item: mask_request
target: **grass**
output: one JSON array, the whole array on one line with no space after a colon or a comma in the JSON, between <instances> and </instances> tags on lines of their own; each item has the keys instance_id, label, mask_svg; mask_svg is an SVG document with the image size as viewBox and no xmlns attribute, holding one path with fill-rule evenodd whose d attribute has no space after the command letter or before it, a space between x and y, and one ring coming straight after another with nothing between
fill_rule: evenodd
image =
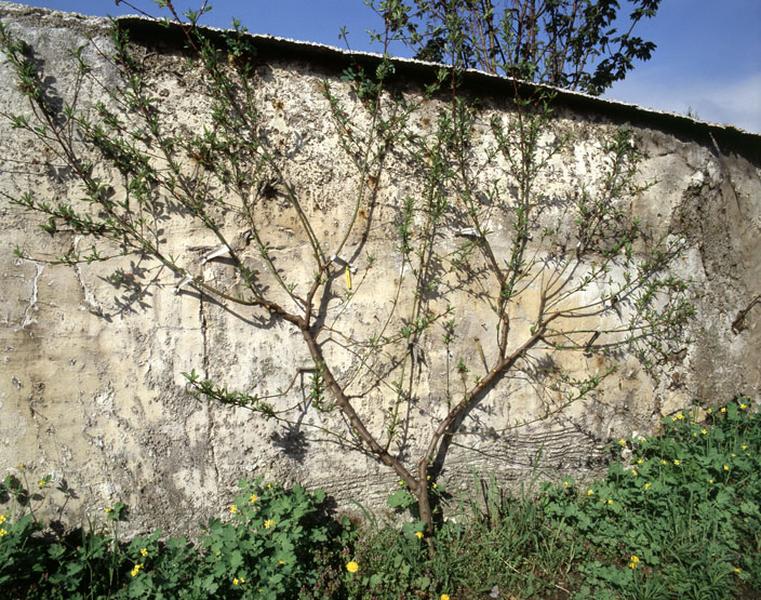
<instances>
[{"instance_id":1,"label":"grass","mask_svg":"<svg viewBox=\"0 0 761 600\"><path fill-rule=\"evenodd\" d=\"M445 599L512 598L629 600L761 598L761 418L743 397L715 410L677 413L665 421L661 436L620 440L611 445L611 462L606 477L583 487L569 478L520 495L509 494L493 482L484 482L481 500L448 501L446 520L431 539L425 539L417 522L409 519L402 528L368 519L358 524L329 513L323 493L309 492L298 486L288 490L260 482L244 483L223 520L211 520L197 544L181 539L162 539L160 532L119 543L117 527L127 508L117 504L98 527L56 534L37 521L30 510L34 501L23 477L7 476L2 491L8 506L0 535L0 591L5 598L283 598ZM399 490L390 504L403 507Z\"/></svg>"}]
</instances>

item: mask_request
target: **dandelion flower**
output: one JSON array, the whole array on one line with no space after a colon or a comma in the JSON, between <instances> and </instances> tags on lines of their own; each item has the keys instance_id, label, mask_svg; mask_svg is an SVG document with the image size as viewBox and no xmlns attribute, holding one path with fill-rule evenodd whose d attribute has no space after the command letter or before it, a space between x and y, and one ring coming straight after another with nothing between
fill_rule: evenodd
<instances>
[{"instance_id":1,"label":"dandelion flower","mask_svg":"<svg viewBox=\"0 0 761 600\"><path fill-rule=\"evenodd\" d=\"M637 568L640 562L640 561L639 557L635 555L631 555L629 560L628 567L633 570Z\"/></svg>"},{"instance_id":2,"label":"dandelion flower","mask_svg":"<svg viewBox=\"0 0 761 600\"><path fill-rule=\"evenodd\" d=\"M264 528L267 529L274 527L276 524L274 520L272 519L266 519L263 524Z\"/></svg>"},{"instance_id":3,"label":"dandelion flower","mask_svg":"<svg viewBox=\"0 0 761 600\"><path fill-rule=\"evenodd\" d=\"M358 572L359 568L359 564L356 562L352 560L353 561L349 561L346 565L346 568L349 573L354 573Z\"/></svg>"},{"instance_id":4,"label":"dandelion flower","mask_svg":"<svg viewBox=\"0 0 761 600\"><path fill-rule=\"evenodd\" d=\"M450 596L448 594L444 593L445 594L441 594L440 599L441 600L450 600Z\"/></svg>"},{"instance_id":5,"label":"dandelion flower","mask_svg":"<svg viewBox=\"0 0 761 600\"><path fill-rule=\"evenodd\" d=\"M139 563L134 565L134 566L130 572L131 577L136 577L140 572L143 569L144 565Z\"/></svg>"}]
</instances>

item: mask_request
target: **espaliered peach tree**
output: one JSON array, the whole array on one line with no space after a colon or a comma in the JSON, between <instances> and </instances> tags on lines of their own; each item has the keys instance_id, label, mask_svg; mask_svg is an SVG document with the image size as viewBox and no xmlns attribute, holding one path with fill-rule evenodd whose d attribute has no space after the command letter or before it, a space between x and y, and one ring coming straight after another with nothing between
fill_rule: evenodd
<instances>
[{"instance_id":1,"label":"espaliered peach tree","mask_svg":"<svg viewBox=\"0 0 761 600\"><path fill-rule=\"evenodd\" d=\"M371 457L393 471L404 484L393 503L413 508L422 531L436 527L437 485L450 448L472 410L483 402L508 402L509 394L494 392L505 378L524 378L542 403L536 419L544 419L591 395L613 367L579 375L562 356L601 355L608 366L624 353L654 367L671 349L691 313L686 284L669 271L684 246L677 238L653 239L632 216L631 203L643 190L635 183L640 153L631 131L609 129L601 140L603 156L595 176L561 193L547 191L553 165L574 142L573 132L557 115L551 90L516 85L505 112L490 111L466 93L458 64L431 70L431 80L411 94L387 53L372 64L348 68L341 82L323 82L324 117L332 122L342 160L355 170L337 233L322 234L316 224L319 215L288 167L293 155L268 137L253 43L241 26L223 34L202 29L195 12L181 17L170 2L163 2L183 40L186 72L195 74L204 125L193 128L177 123L146 75L147 51L115 23L109 60L119 74L119 85L101 85L102 101L83 109L78 91L83 84L100 85L81 51L73 56L78 72L73 95L54 97L31 47L2 27L0 46L28 103L18 114L5 114L20 134L29 136L67 166L74 194L58 199L38 197L33 189L9 200L18 208L43 216L47 234L89 238L91 250L82 254L73 246L61 256L43 256L18 248L19 257L68 265L134 255L175 285L177 293L204 296L243 315L283 323L299 335L312 366L307 371L308 410L322 413L318 424L299 421L323 438ZM278 399L291 391L232 390L193 371L186 375L191 389L212 400L249 409L253 416L292 425L296 416ZM381 225L399 276L386 282L389 302L375 307L377 327L355 328L348 314L371 277L374 260L368 241ZM194 263L172 255L165 230L172 219L187 220L217 240L202 262L224 258L228 280L205 281ZM295 222L294 242L306 247L306 267L289 271L273 253L269 240L273 213ZM461 315L471 311L489 315L488 329L474 342ZM421 398L417 381L422 370L446 375ZM394 202L380 203L396 179L413 181ZM412 409L424 411L430 427L419 426L413 444L410 435ZM111 281L116 285L134 285L136 277L117 270ZM394 30L391 18L381 40L387 49ZM372 395L372 409L361 402Z\"/></svg>"}]
</instances>

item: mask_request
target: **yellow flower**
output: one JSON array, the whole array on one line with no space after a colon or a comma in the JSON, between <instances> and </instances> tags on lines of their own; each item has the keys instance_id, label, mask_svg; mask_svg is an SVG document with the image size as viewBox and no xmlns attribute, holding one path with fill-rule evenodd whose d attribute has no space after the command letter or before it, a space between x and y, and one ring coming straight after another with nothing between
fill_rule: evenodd
<instances>
[{"instance_id":1,"label":"yellow flower","mask_svg":"<svg viewBox=\"0 0 761 600\"><path fill-rule=\"evenodd\" d=\"M259 497L254 492L249 498L249 502L252 504L256 503L258 501Z\"/></svg>"},{"instance_id":2,"label":"yellow flower","mask_svg":"<svg viewBox=\"0 0 761 600\"><path fill-rule=\"evenodd\" d=\"M263 524L264 528L267 529L274 527L277 523L272 519L266 519Z\"/></svg>"},{"instance_id":3,"label":"yellow flower","mask_svg":"<svg viewBox=\"0 0 761 600\"><path fill-rule=\"evenodd\" d=\"M398 486L400 487L404 487L405 486L405 482L403 480L399 480L398 482Z\"/></svg>"},{"instance_id":4,"label":"yellow flower","mask_svg":"<svg viewBox=\"0 0 761 600\"><path fill-rule=\"evenodd\" d=\"M722 407L720 410L721 413L726 413L727 411L726 407Z\"/></svg>"},{"instance_id":5,"label":"yellow flower","mask_svg":"<svg viewBox=\"0 0 761 600\"><path fill-rule=\"evenodd\" d=\"M617 442L619 446L624 447L626 446L626 441L624 438L620 438Z\"/></svg>"},{"instance_id":6,"label":"yellow flower","mask_svg":"<svg viewBox=\"0 0 761 600\"><path fill-rule=\"evenodd\" d=\"M287 563L283 560L278 560L278 565L282 565L281 566L286 564Z\"/></svg>"},{"instance_id":7,"label":"yellow flower","mask_svg":"<svg viewBox=\"0 0 761 600\"><path fill-rule=\"evenodd\" d=\"M433 483L432 485L432 489L434 490L438 489L438 487L437 483Z\"/></svg>"},{"instance_id":8,"label":"yellow flower","mask_svg":"<svg viewBox=\"0 0 761 600\"><path fill-rule=\"evenodd\" d=\"M245 578L241 577L240 578L236 577L234 578L233 578L232 582L234 586L237 586L246 582Z\"/></svg>"},{"instance_id":9,"label":"yellow flower","mask_svg":"<svg viewBox=\"0 0 761 600\"><path fill-rule=\"evenodd\" d=\"M615 503L613 499L608 499L607 502L608 505L613 505Z\"/></svg>"},{"instance_id":10,"label":"yellow flower","mask_svg":"<svg viewBox=\"0 0 761 600\"><path fill-rule=\"evenodd\" d=\"M26 470L26 465L23 463L19 463L16 467L18 471L23 472Z\"/></svg>"},{"instance_id":11,"label":"yellow flower","mask_svg":"<svg viewBox=\"0 0 761 600\"><path fill-rule=\"evenodd\" d=\"M450 600L450 596L448 594L444 593L445 594L441 594L440 599L441 600Z\"/></svg>"},{"instance_id":12,"label":"yellow flower","mask_svg":"<svg viewBox=\"0 0 761 600\"><path fill-rule=\"evenodd\" d=\"M652 486L652 483L650 482L646 482L643 486L643 487L645 490L649 490Z\"/></svg>"},{"instance_id":13,"label":"yellow flower","mask_svg":"<svg viewBox=\"0 0 761 600\"><path fill-rule=\"evenodd\" d=\"M641 457L637 460L637 464L644 464L645 460L643 457Z\"/></svg>"},{"instance_id":14,"label":"yellow flower","mask_svg":"<svg viewBox=\"0 0 761 600\"><path fill-rule=\"evenodd\" d=\"M229 507L229 511L231 514L235 514L238 512L238 508L237 505L234 504Z\"/></svg>"},{"instance_id":15,"label":"yellow flower","mask_svg":"<svg viewBox=\"0 0 761 600\"><path fill-rule=\"evenodd\" d=\"M628 565L629 569L635 569L639 566L640 561L639 557L635 555L631 555Z\"/></svg>"},{"instance_id":16,"label":"yellow flower","mask_svg":"<svg viewBox=\"0 0 761 600\"><path fill-rule=\"evenodd\" d=\"M8 531L6 529L2 528L0 528L0 537L3 537L8 534Z\"/></svg>"},{"instance_id":17,"label":"yellow flower","mask_svg":"<svg viewBox=\"0 0 761 600\"><path fill-rule=\"evenodd\" d=\"M673 464L677 466L681 465L681 460L679 459L674 459L673 462Z\"/></svg>"},{"instance_id":18,"label":"yellow flower","mask_svg":"<svg viewBox=\"0 0 761 600\"><path fill-rule=\"evenodd\" d=\"M148 556L148 552L147 548L143 547L144 548L141 548L139 552L142 557L146 557Z\"/></svg>"},{"instance_id":19,"label":"yellow flower","mask_svg":"<svg viewBox=\"0 0 761 600\"><path fill-rule=\"evenodd\" d=\"M349 573L356 573L359 569L359 564L356 562L352 560L346 564L346 568Z\"/></svg>"},{"instance_id":20,"label":"yellow flower","mask_svg":"<svg viewBox=\"0 0 761 600\"><path fill-rule=\"evenodd\" d=\"M587 490L586 494L589 498L590 497L594 495L594 492L591 488Z\"/></svg>"},{"instance_id":21,"label":"yellow flower","mask_svg":"<svg viewBox=\"0 0 761 600\"><path fill-rule=\"evenodd\" d=\"M708 483L710 484L714 484L714 479L708 479Z\"/></svg>"},{"instance_id":22,"label":"yellow flower","mask_svg":"<svg viewBox=\"0 0 761 600\"><path fill-rule=\"evenodd\" d=\"M744 403L740 403L739 405L739 409L742 410L746 410L748 407L748 405Z\"/></svg>"},{"instance_id":23,"label":"yellow flower","mask_svg":"<svg viewBox=\"0 0 761 600\"><path fill-rule=\"evenodd\" d=\"M672 421L675 422L679 420L683 420L685 418L683 413L681 412L677 412L676 414L672 416Z\"/></svg>"},{"instance_id":24,"label":"yellow flower","mask_svg":"<svg viewBox=\"0 0 761 600\"><path fill-rule=\"evenodd\" d=\"M0 524L1 524L5 523L7 519L6 515L2 514L0 514Z\"/></svg>"},{"instance_id":25,"label":"yellow flower","mask_svg":"<svg viewBox=\"0 0 761 600\"><path fill-rule=\"evenodd\" d=\"M743 444L740 446L741 450L743 450L744 451L748 449L748 444Z\"/></svg>"},{"instance_id":26,"label":"yellow flower","mask_svg":"<svg viewBox=\"0 0 761 600\"><path fill-rule=\"evenodd\" d=\"M48 482L45 478L38 480L38 486L40 489L44 489L47 486Z\"/></svg>"},{"instance_id":27,"label":"yellow flower","mask_svg":"<svg viewBox=\"0 0 761 600\"><path fill-rule=\"evenodd\" d=\"M113 508L111 507L106 507L103 509L106 514L109 514L113 512Z\"/></svg>"},{"instance_id":28,"label":"yellow flower","mask_svg":"<svg viewBox=\"0 0 761 600\"><path fill-rule=\"evenodd\" d=\"M735 567L734 566L733 571L735 574L739 574L742 573L742 569L739 567Z\"/></svg>"},{"instance_id":29,"label":"yellow flower","mask_svg":"<svg viewBox=\"0 0 761 600\"><path fill-rule=\"evenodd\" d=\"M563 487L567 489L568 488L571 486L570 482L568 481L563 481Z\"/></svg>"},{"instance_id":30,"label":"yellow flower","mask_svg":"<svg viewBox=\"0 0 761 600\"><path fill-rule=\"evenodd\" d=\"M630 472L631 475L636 477L638 474L638 472L636 468L632 468Z\"/></svg>"},{"instance_id":31,"label":"yellow flower","mask_svg":"<svg viewBox=\"0 0 761 600\"><path fill-rule=\"evenodd\" d=\"M700 430L700 431L702 435L707 435L708 433L707 427L706 429L705 427Z\"/></svg>"},{"instance_id":32,"label":"yellow flower","mask_svg":"<svg viewBox=\"0 0 761 600\"><path fill-rule=\"evenodd\" d=\"M661 465L667 465L668 463L669 462L664 459L661 459L660 462Z\"/></svg>"},{"instance_id":33,"label":"yellow flower","mask_svg":"<svg viewBox=\"0 0 761 600\"><path fill-rule=\"evenodd\" d=\"M415 532L415 534L418 539L422 539L424 536L423 532L422 531L419 531Z\"/></svg>"},{"instance_id":34,"label":"yellow flower","mask_svg":"<svg viewBox=\"0 0 761 600\"><path fill-rule=\"evenodd\" d=\"M137 563L139 564L135 564L135 565L130 572L131 577L136 577L140 572L143 568L143 566L145 565Z\"/></svg>"},{"instance_id":35,"label":"yellow flower","mask_svg":"<svg viewBox=\"0 0 761 600\"><path fill-rule=\"evenodd\" d=\"M728 464L724 464L723 466L723 470L726 472L730 470L730 466Z\"/></svg>"}]
</instances>

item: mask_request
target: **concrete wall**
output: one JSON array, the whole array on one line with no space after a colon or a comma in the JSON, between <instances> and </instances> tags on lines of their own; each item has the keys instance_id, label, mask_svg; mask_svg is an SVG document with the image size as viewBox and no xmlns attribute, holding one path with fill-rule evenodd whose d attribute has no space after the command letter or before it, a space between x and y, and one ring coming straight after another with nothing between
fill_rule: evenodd
<instances>
[{"instance_id":1,"label":"concrete wall","mask_svg":"<svg viewBox=\"0 0 761 600\"><path fill-rule=\"evenodd\" d=\"M299 442L276 422L259 420L243 409L211 404L188 395L182 373L193 369L233 388L262 392L289 388L298 369L312 366L297 330L256 311L227 307L192 293L175 294L176 277L136 256L111 263L66 267L13 256L14 246L40 258L87 247L87 241L68 234L51 238L38 229L39 221L2 199L0 210L0 473L26 462L33 481L47 472L67 481L80 497L64 507L56 499L49 509L75 521L119 499L132 506L132 528L159 526L166 531L184 530L223 508L236 479L257 474L324 488L346 506L352 499L378 507L398 478L367 457L330 443L305 425L340 426L340 421L312 410L290 416L302 420L307 437ZM542 417L551 403L521 378L504 380L466 422L461 446L451 448L444 477L458 488L474 473L495 473L504 481L522 482L532 471L550 477L569 472L584 476L600 466L608 439L657 430L659 419L679 409L727 401L739 392L758 398L761 387L761 304L751 305L761 291L761 137L571 94L559 95L557 127L573 134L573 145L556 158L541 182L550 195L568 195L582 181L592 182L604 162L603 142L617 127L630 126L645 156L636 177L644 189L628 201L651 235L685 235L689 249L676 267L680 275L692 279L697 313L687 338L656 378L645 373L632 356L600 358L577 354L563 364L577 374L600 372L614 362L622 366L594 396L525 427L513 428L515 422ZM352 58L324 49L260 40L258 98L272 146L282 148L284 176L298 191L328 252L344 227L360 182L340 145L321 86L325 80L358 116L362 107L339 76ZM365 245L354 235L348 247L357 250L354 296L348 303L340 276L328 308L342 334L363 337L389 312L401 262L393 239L400 200L420 187L400 156L392 156L379 182L375 212ZM117 74L99 53L109 47L104 21L0 3L0 17L16 34L31 44L50 83L64 98L71 94L75 71L67 51L81 46L99 81L116 86ZM196 129L208 120L207 103L174 41L163 40L159 29L127 22L144 47L148 78L177 126ZM50 199L77 195L59 158L0 119L0 192L14 196L27 190ZM413 390L419 401L411 411L408 443L414 454L441 413L445 358L440 335L426 339ZM273 253L290 279L303 285L310 280L308 246L294 215L277 198L262 209ZM233 286L229 264L199 260L216 242L197 225L176 216L166 223L167 248L209 283ZM463 356L477 373L482 349L490 360L494 319L465 293L449 296L460 336L451 356ZM478 123L482 154L490 143L488 124L494 114L508 119L512 110L506 83L473 74L471 86L484 105ZM356 403L374 431L382 431L389 393L375 390ZM0 111L28 113L7 64L0 66ZM432 75L427 66L406 65L404 93L419 98L417 83ZM510 222L494 218L492 244L504 256L510 247ZM348 378L357 365L352 356L335 347L328 352L340 377ZM99 85L87 81L80 95L83 108L105 97ZM300 404L304 391L298 380L275 405L279 408ZM107 280L116 267L135 277L135 287L117 289ZM424 130L440 106L433 100L416 114L414 126ZM516 308L516 322L527 321L536 299ZM232 236L242 226L229 217L224 225ZM454 250L459 242L452 234L441 243Z\"/></svg>"}]
</instances>

